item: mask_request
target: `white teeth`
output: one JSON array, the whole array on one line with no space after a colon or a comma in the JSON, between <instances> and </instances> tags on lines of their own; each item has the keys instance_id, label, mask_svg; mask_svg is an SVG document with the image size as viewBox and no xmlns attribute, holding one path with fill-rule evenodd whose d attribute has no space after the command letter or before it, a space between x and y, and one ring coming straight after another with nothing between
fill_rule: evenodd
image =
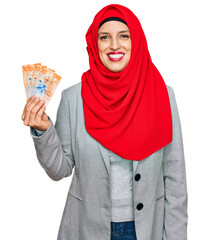
<instances>
[{"instance_id":1,"label":"white teeth","mask_svg":"<svg viewBox=\"0 0 210 240\"><path fill-rule=\"evenodd\" d=\"M112 58L116 58L114 59L120 58L125 55L123 54L109 54L108 56Z\"/></svg>"}]
</instances>

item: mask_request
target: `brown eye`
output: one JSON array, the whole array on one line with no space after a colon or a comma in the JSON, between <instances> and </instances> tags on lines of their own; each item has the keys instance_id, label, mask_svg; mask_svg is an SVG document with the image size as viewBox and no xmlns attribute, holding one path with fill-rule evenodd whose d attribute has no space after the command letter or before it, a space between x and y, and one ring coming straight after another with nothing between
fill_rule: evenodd
<instances>
[{"instance_id":1,"label":"brown eye","mask_svg":"<svg viewBox=\"0 0 210 240\"><path fill-rule=\"evenodd\" d=\"M100 37L101 40L106 39L109 37L107 36L104 36Z\"/></svg>"},{"instance_id":2,"label":"brown eye","mask_svg":"<svg viewBox=\"0 0 210 240\"><path fill-rule=\"evenodd\" d=\"M124 34L120 36L123 38L129 38L129 35Z\"/></svg>"}]
</instances>

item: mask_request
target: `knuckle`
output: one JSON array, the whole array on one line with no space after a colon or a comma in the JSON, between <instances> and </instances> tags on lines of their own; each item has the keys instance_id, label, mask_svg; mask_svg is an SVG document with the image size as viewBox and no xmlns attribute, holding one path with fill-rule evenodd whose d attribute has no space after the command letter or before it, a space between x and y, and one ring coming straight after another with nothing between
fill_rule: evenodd
<instances>
[{"instance_id":1,"label":"knuckle","mask_svg":"<svg viewBox=\"0 0 210 240\"><path fill-rule=\"evenodd\" d=\"M29 124L29 126L33 127L37 126L36 125L34 121L30 121Z\"/></svg>"},{"instance_id":2,"label":"knuckle","mask_svg":"<svg viewBox=\"0 0 210 240\"><path fill-rule=\"evenodd\" d=\"M39 117L43 114L42 113L40 110L37 114L38 118Z\"/></svg>"},{"instance_id":3,"label":"knuckle","mask_svg":"<svg viewBox=\"0 0 210 240\"><path fill-rule=\"evenodd\" d=\"M39 107L43 105L45 103L41 101L40 101L38 105L39 105Z\"/></svg>"},{"instance_id":4,"label":"knuckle","mask_svg":"<svg viewBox=\"0 0 210 240\"><path fill-rule=\"evenodd\" d=\"M28 107L26 107L26 112L29 113L30 112L30 108Z\"/></svg>"},{"instance_id":5,"label":"knuckle","mask_svg":"<svg viewBox=\"0 0 210 240\"><path fill-rule=\"evenodd\" d=\"M35 128L37 126L34 124L29 124L30 127Z\"/></svg>"},{"instance_id":6,"label":"knuckle","mask_svg":"<svg viewBox=\"0 0 210 240\"><path fill-rule=\"evenodd\" d=\"M28 126L28 122L25 121L23 122L25 126Z\"/></svg>"},{"instance_id":7,"label":"knuckle","mask_svg":"<svg viewBox=\"0 0 210 240\"><path fill-rule=\"evenodd\" d=\"M31 112L33 114L37 113L36 112L36 109L32 109Z\"/></svg>"}]
</instances>

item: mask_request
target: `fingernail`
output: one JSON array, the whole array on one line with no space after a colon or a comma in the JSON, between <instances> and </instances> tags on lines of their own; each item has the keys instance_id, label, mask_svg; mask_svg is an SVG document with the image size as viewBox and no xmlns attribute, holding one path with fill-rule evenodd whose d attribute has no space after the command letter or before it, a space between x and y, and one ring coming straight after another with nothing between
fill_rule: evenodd
<instances>
[{"instance_id":1,"label":"fingernail","mask_svg":"<svg viewBox=\"0 0 210 240\"><path fill-rule=\"evenodd\" d=\"M39 97L35 97L37 98L34 100L38 101L39 99Z\"/></svg>"}]
</instances>

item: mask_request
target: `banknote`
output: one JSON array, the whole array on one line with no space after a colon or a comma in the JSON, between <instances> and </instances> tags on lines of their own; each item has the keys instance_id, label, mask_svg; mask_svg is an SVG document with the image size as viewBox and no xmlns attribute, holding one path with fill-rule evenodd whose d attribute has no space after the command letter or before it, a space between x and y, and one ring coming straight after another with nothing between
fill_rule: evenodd
<instances>
[{"instance_id":1,"label":"banknote","mask_svg":"<svg viewBox=\"0 0 210 240\"><path fill-rule=\"evenodd\" d=\"M39 71L40 73L41 67L41 63L37 63L39 64L34 64L33 73L32 71L31 81L29 80L30 81L29 86L27 93L27 97L28 95L29 99L32 95L33 88L32 87L37 78Z\"/></svg>"},{"instance_id":2,"label":"banknote","mask_svg":"<svg viewBox=\"0 0 210 240\"><path fill-rule=\"evenodd\" d=\"M45 105L47 106L55 91L57 87L60 82L61 78L58 74L56 74L54 70L51 69L46 66L42 66L41 63L37 63L33 64L22 65L23 80L27 101L34 95L41 98L45 100Z\"/></svg>"}]
</instances>

